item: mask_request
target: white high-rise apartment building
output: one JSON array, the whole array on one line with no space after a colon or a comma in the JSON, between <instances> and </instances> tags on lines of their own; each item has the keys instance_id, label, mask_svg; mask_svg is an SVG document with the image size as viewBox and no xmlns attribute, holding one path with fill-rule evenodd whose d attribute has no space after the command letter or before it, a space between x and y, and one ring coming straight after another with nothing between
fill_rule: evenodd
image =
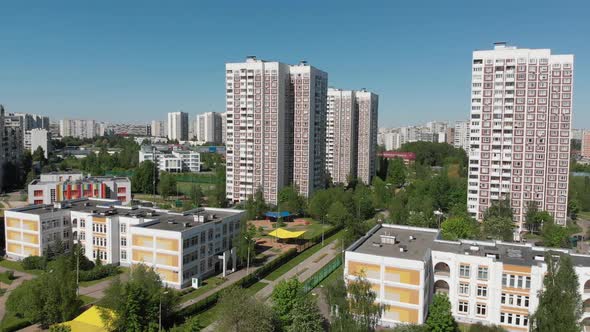
<instances>
[{"instance_id":1,"label":"white high-rise apartment building","mask_svg":"<svg viewBox=\"0 0 590 332\"><path fill-rule=\"evenodd\" d=\"M45 158L48 158L48 155L51 150L51 146L50 141L51 139L49 131L45 129L36 128L31 130L26 131L24 135L24 148L28 150L32 153L36 151L38 147L42 148L44 152Z\"/></svg>"},{"instance_id":2,"label":"white high-rise apartment building","mask_svg":"<svg viewBox=\"0 0 590 332\"><path fill-rule=\"evenodd\" d=\"M222 118L220 114L215 112L207 112L196 116L193 122L193 126L191 135L190 139L196 138L197 141L207 142L219 144L222 140Z\"/></svg>"},{"instance_id":3,"label":"white high-rise apartment building","mask_svg":"<svg viewBox=\"0 0 590 332\"><path fill-rule=\"evenodd\" d=\"M227 113L226 128L226 187L227 199L234 202L244 201L258 190L262 190L266 202L276 204L278 191L289 183L292 164L292 124L287 124L293 120L292 109L288 102L290 81L289 66L278 62L269 62L249 57L244 63L226 63L226 107Z\"/></svg>"},{"instance_id":4,"label":"white high-rise apartment building","mask_svg":"<svg viewBox=\"0 0 590 332\"><path fill-rule=\"evenodd\" d=\"M308 195L321 185L325 169L324 154L327 84L327 74L304 63L293 66L277 62L269 62L249 57L244 63L226 63L226 117L227 175L226 190L228 199L235 202L243 201L260 189L263 193L266 201L273 204L277 203L277 195L281 188L293 182L302 194Z\"/></svg>"},{"instance_id":5,"label":"white high-rise apartment building","mask_svg":"<svg viewBox=\"0 0 590 332\"><path fill-rule=\"evenodd\" d=\"M93 138L99 135L99 124L94 120L67 119L59 121L60 131L60 136L63 137L86 138Z\"/></svg>"},{"instance_id":6,"label":"white high-rise apartment building","mask_svg":"<svg viewBox=\"0 0 590 332\"><path fill-rule=\"evenodd\" d=\"M226 143L226 139L227 121L227 112L222 112L221 114L220 112L221 122L221 143L224 144Z\"/></svg>"},{"instance_id":7,"label":"white high-rise apartment building","mask_svg":"<svg viewBox=\"0 0 590 332\"><path fill-rule=\"evenodd\" d=\"M153 120L151 122L151 136L156 137L167 137L167 125L165 121Z\"/></svg>"},{"instance_id":8,"label":"white high-rise apartment building","mask_svg":"<svg viewBox=\"0 0 590 332\"><path fill-rule=\"evenodd\" d=\"M470 142L469 125L469 121L455 121L454 133L453 144L455 148L461 148L467 152L469 151Z\"/></svg>"},{"instance_id":9,"label":"white high-rise apartment building","mask_svg":"<svg viewBox=\"0 0 590 332\"><path fill-rule=\"evenodd\" d=\"M291 85L293 100L294 117L293 128L294 141L293 174L293 184L303 196L310 197L315 190L323 187L325 182L325 151L328 74L302 61L297 65L290 66Z\"/></svg>"},{"instance_id":10,"label":"white high-rise apartment building","mask_svg":"<svg viewBox=\"0 0 590 332\"><path fill-rule=\"evenodd\" d=\"M370 184L372 179L376 172L376 152L378 127L378 95L363 89L364 90L356 91L356 100L358 104L358 109L359 113L358 120L358 150L357 177L366 184Z\"/></svg>"},{"instance_id":11,"label":"white high-rise apartment building","mask_svg":"<svg viewBox=\"0 0 590 332\"><path fill-rule=\"evenodd\" d=\"M188 136L189 123L188 118L188 113L182 112L172 112L168 114L168 118L167 125L168 129L167 131L167 135L170 140L186 141L189 137Z\"/></svg>"},{"instance_id":12,"label":"white high-rise apartment building","mask_svg":"<svg viewBox=\"0 0 590 332\"><path fill-rule=\"evenodd\" d=\"M568 192L570 137L571 123L574 55L553 55L549 49L521 49L498 42L493 50L473 51L472 73L471 134L468 198L468 211L480 220L485 210L495 201L509 197L513 209L516 231L522 232L524 215L529 201L535 201L541 210L545 210L552 214L556 222L563 225L566 221Z\"/></svg>"},{"instance_id":13,"label":"white high-rise apartment building","mask_svg":"<svg viewBox=\"0 0 590 332\"><path fill-rule=\"evenodd\" d=\"M328 93L327 131L326 140L326 168L329 173L334 183L342 183L347 184L347 177L356 178L357 168L357 153L358 107L356 100L354 91L329 88Z\"/></svg>"}]
</instances>

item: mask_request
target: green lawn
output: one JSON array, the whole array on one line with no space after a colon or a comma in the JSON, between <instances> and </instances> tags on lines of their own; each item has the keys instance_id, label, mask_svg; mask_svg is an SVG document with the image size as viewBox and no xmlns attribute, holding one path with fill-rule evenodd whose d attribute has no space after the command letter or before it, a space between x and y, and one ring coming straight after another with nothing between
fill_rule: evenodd
<instances>
[{"instance_id":1,"label":"green lawn","mask_svg":"<svg viewBox=\"0 0 590 332\"><path fill-rule=\"evenodd\" d=\"M7 311L3 319L0 323L0 331L14 331L25 327L31 324L24 319L16 317L13 312Z\"/></svg>"},{"instance_id":2,"label":"green lawn","mask_svg":"<svg viewBox=\"0 0 590 332\"><path fill-rule=\"evenodd\" d=\"M277 279L285 273L293 268L317 252L322 248L321 243L319 243L306 250L297 256L281 266L267 276L266 275L265 279L273 281ZM325 246L336 240L341 238L344 234L344 229L324 240L324 246Z\"/></svg>"},{"instance_id":3,"label":"green lawn","mask_svg":"<svg viewBox=\"0 0 590 332\"><path fill-rule=\"evenodd\" d=\"M578 217L581 219L590 220L590 211L582 211L584 212L579 212Z\"/></svg>"},{"instance_id":4,"label":"green lawn","mask_svg":"<svg viewBox=\"0 0 590 332\"><path fill-rule=\"evenodd\" d=\"M332 226L328 223L323 224L310 218L302 218L312 223L307 226L289 226L290 224L286 222L287 227L284 229L291 231L300 231L304 230L307 232L303 236L304 239L310 239L321 234L323 228L324 232L329 230Z\"/></svg>"},{"instance_id":5,"label":"green lawn","mask_svg":"<svg viewBox=\"0 0 590 332\"><path fill-rule=\"evenodd\" d=\"M0 262L0 266L10 269L35 275L39 275L43 272L45 271L41 270L26 270L23 268L21 263L16 261L3 260L1 261Z\"/></svg>"},{"instance_id":6,"label":"green lawn","mask_svg":"<svg viewBox=\"0 0 590 332\"><path fill-rule=\"evenodd\" d=\"M83 302L84 305L91 303L96 301L98 299L85 295L80 295L79 297Z\"/></svg>"},{"instance_id":7,"label":"green lawn","mask_svg":"<svg viewBox=\"0 0 590 332\"><path fill-rule=\"evenodd\" d=\"M0 282L1 282L8 285L12 284L13 281L15 281L8 278L8 275L5 271L4 273L0 273Z\"/></svg>"},{"instance_id":8,"label":"green lawn","mask_svg":"<svg viewBox=\"0 0 590 332\"><path fill-rule=\"evenodd\" d=\"M197 289L181 297L181 302L185 302L192 299L196 298L203 294L220 285L226 281L221 277L216 276L207 279L203 281L203 285Z\"/></svg>"},{"instance_id":9,"label":"green lawn","mask_svg":"<svg viewBox=\"0 0 590 332\"><path fill-rule=\"evenodd\" d=\"M121 274L120 272L119 274L105 277L105 278L95 280L87 281L81 281L80 284L81 287L88 287L99 283L104 281L113 279Z\"/></svg>"},{"instance_id":10,"label":"green lawn","mask_svg":"<svg viewBox=\"0 0 590 332\"><path fill-rule=\"evenodd\" d=\"M267 282L259 281L246 289L247 293L251 296L253 296L268 285L268 283Z\"/></svg>"}]
</instances>

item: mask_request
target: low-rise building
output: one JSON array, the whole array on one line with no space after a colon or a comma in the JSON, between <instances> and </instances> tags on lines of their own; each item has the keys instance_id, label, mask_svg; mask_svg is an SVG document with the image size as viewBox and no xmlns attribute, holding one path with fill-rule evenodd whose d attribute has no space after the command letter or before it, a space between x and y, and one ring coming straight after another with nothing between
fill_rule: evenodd
<instances>
[{"instance_id":1,"label":"low-rise building","mask_svg":"<svg viewBox=\"0 0 590 332\"><path fill-rule=\"evenodd\" d=\"M192 150L173 150L163 151L148 145L144 145L139 152L139 161L140 163L147 160L153 161L157 166L159 171L172 172L172 173L189 172L200 172L200 168L201 164L200 159L200 153Z\"/></svg>"},{"instance_id":2,"label":"low-rise building","mask_svg":"<svg viewBox=\"0 0 590 332\"><path fill-rule=\"evenodd\" d=\"M84 248L85 255L91 260L99 259L104 263L128 266L141 263L154 268L160 275L164 284L176 288L189 287L196 278L200 280L219 271L225 276L229 270L236 270L236 253L232 243L234 237L239 231L239 222L244 212L240 210L211 208L200 208L180 213L153 208L119 205L118 201L85 198L49 205L32 205L6 211L6 232L7 258L14 260L19 260L32 255L43 255L48 246L59 240L69 249L74 242L79 242Z\"/></svg>"},{"instance_id":3,"label":"low-rise building","mask_svg":"<svg viewBox=\"0 0 590 332\"><path fill-rule=\"evenodd\" d=\"M97 176L85 176L79 172L52 172L54 173L41 174L40 179L33 180L28 186L28 204L50 204L67 200L89 197L107 199L113 199L121 202L127 205L131 200L131 182L129 178L125 177Z\"/></svg>"},{"instance_id":4,"label":"low-rise building","mask_svg":"<svg viewBox=\"0 0 590 332\"><path fill-rule=\"evenodd\" d=\"M478 323L499 325L509 331L529 331L529 316L534 313L539 303L538 294L543 288L543 279L548 267L543 258L550 249L571 256L579 281L584 308L590 307L590 256L577 254L564 249L551 249L525 244L496 241L478 241L470 240L448 241L439 239L439 230L384 224L376 226L346 250L344 271L345 281L355 280L362 275L370 282L379 302L387 305L379 324L386 326L394 326L398 324L423 324L428 314L428 308L435 293L440 292L448 294L451 303L453 316L458 322L468 324ZM590 325L590 313L585 310L582 318Z\"/></svg>"}]
</instances>

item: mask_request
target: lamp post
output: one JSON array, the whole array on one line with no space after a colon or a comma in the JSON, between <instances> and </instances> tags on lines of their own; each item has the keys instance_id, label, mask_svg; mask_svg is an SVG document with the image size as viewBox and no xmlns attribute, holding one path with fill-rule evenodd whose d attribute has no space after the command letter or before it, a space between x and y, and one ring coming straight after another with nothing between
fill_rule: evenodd
<instances>
[{"instance_id":1,"label":"lamp post","mask_svg":"<svg viewBox=\"0 0 590 332\"><path fill-rule=\"evenodd\" d=\"M160 294L159 309L159 332L163 331L162 330L162 295L168 294L168 291L164 291L164 292Z\"/></svg>"},{"instance_id":2,"label":"lamp post","mask_svg":"<svg viewBox=\"0 0 590 332\"><path fill-rule=\"evenodd\" d=\"M441 209L434 211L434 213L437 217L437 224L439 230L440 228L440 222L441 218L443 215L442 211L439 210Z\"/></svg>"}]
</instances>

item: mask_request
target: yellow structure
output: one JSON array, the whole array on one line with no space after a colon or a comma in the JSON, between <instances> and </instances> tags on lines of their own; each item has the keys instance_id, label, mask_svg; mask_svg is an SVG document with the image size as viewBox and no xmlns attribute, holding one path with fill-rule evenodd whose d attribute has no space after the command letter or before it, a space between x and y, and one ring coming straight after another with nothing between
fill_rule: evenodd
<instances>
[{"instance_id":1,"label":"yellow structure","mask_svg":"<svg viewBox=\"0 0 590 332\"><path fill-rule=\"evenodd\" d=\"M101 316L101 311L98 306L93 306L87 310L71 321L66 322L61 324L70 327L72 332L108 332L106 325ZM107 309L102 309L107 311L109 315L113 315L114 313Z\"/></svg>"},{"instance_id":2,"label":"yellow structure","mask_svg":"<svg viewBox=\"0 0 590 332\"><path fill-rule=\"evenodd\" d=\"M280 239L287 239L298 238L303 235L306 231L295 231L297 232L290 231L280 228L277 229L269 233L269 235Z\"/></svg>"}]
</instances>

